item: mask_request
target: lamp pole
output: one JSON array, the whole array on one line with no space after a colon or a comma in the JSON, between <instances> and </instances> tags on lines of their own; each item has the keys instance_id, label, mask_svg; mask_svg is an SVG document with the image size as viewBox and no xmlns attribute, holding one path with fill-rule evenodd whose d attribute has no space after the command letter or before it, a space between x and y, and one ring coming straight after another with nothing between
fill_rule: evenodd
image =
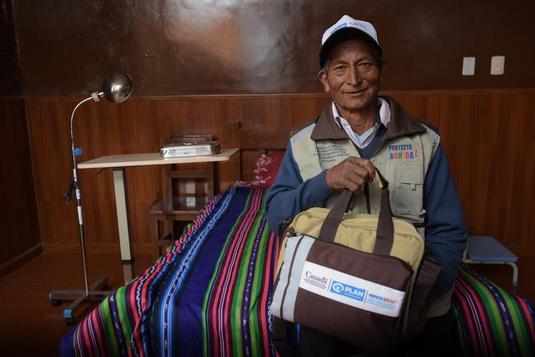
<instances>
[{"instance_id":1,"label":"lamp pole","mask_svg":"<svg viewBox=\"0 0 535 357\"><path fill-rule=\"evenodd\" d=\"M84 225L81 195L77 164L77 157L81 155L81 149L76 148L74 136L75 128L74 122L75 114L79 107L85 103L91 101L99 102L101 98L105 98L114 103L120 103L127 99L131 94L133 85L132 80L128 75L118 74L112 74L103 82L103 90L98 92L93 92L90 97L84 99L75 106L70 117L70 139L71 149L72 177L69 187L63 196L68 203L75 195L77 204L77 213L84 279L84 290L78 290L62 291L56 290L49 293L49 299L52 305L58 305L65 301L73 301L64 311L64 319L67 324L75 323L75 311L84 300L99 301L103 299L111 293L111 291L103 290L98 290L107 285L107 277L100 278L89 287L87 264L87 259L84 232Z\"/></svg>"},{"instance_id":2,"label":"lamp pole","mask_svg":"<svg viewBox=\"0 0 535 357\"><path fill-rule=\"evenodd\" d=\"M85 295L89 295L89 288L86 257L85 243L84 234L83 215L81 193L78 179L77 158L80 153L75 146L74 137L74 115L78 108L86 102L94 100L92 96L83 100L76 105L71 114L70 121L70 138L72 158L72 180L70 190L74 189L77 203L77 213L79 228L79 234L81 249L84 279ZM70 199L71 193L67 191L68 199Z\"/></svg>"}]
</instances>

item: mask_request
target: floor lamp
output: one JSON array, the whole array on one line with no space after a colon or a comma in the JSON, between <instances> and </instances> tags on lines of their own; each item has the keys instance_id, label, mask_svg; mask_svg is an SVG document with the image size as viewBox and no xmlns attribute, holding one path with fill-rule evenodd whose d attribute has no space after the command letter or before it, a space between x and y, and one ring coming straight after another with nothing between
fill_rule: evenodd
<instances>
[{"instance_id":1,"label":"floor lamp","mask_svg":"<svg viewBox=\"0 0 535 357\"><path fill-rule=\"evenodd\" d=\"M115 103L120 103L126 100L130 96L133 86L132 80L128 75L120 74L113 74L103 81L102 91L93 92L89 97L82 100L74 107L70 117L70 136L72 163L72 177L68 188L64 195L64 199L68 202L75 196L77 204L77 214L79 229L79 235L81 250L85 290L56 290L49 293L49 299L52 304L56 306L65 301L73 301L64 311L64 320L69 324L74 322L76 318L75 312L82 303L88 301L99 301L103 299L111 293L111 291L99 290L106 286L107 282L107 277L100 278L90 286L88 282L87 261L85 245L82 205L77 166L77 157L82 154L81 149L76 147L74 136L74 122L75 114L78 108L85 103L91 101L98 102L103 98Z\"/></svg>"}]
</instances>

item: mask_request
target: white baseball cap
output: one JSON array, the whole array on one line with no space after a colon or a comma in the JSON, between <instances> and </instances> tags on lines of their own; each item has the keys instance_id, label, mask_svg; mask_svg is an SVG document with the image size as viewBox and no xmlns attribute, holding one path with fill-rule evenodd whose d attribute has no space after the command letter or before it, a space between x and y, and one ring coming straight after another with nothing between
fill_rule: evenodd
<instances>
[{"instance_id":1,"label":"white baseball cap","mask_svg":"<svg viewBox=\"0 0 535 357\"><path fill-rule=\"evenodd\" d=\"M370 23L365 21L355 19L347 15L344 15L333 25L325 31L322 37L321 46L319 54L320 60L320 65L323 65L327 59L329 53L333 46L338 43L341 39L345 39L349 38L353 35L357 34L361 36L377 48L382 57L382 49L380 46L376 30L374 26Z\"/></svg>"}]
</instances>

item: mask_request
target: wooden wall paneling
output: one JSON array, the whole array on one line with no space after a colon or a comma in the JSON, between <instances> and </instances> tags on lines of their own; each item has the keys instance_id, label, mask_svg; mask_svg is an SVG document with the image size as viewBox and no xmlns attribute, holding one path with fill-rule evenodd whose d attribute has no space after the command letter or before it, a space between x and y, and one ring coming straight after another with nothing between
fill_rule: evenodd
<instances>
[{"instance_id":1,"label":"wooden wall paneling","mask_svg":"<svg viewBox=\"0 0 535 357\"><path fill-rule=\"evenodd\" d=\"M5 265L13 266L18 258L23 259L26 253L35 250L36 246L40 245L39 230L32 169L30 149L27 131L25 104L23 98L0 98L0 132L2 136L0 143L0 165L2 173L0 177L0 201L2 205L2 213L0 217L0 269Z\"/></svg>"},{"instance_id":2,"label":"wooden wall paneling","mask_svg":"<svg viewBox=\"0 0 535 357\"><path fill-rule=\"evenodd\" d=\"M522 247L531 247L535 245L534 241L535 235L535 172L535 103L534 96L524 95L525 111L522 116L524 120L522 130L524 134L525 144L521 149L525 151L525 161L521 163L519 170L521 174L518 180L518 189L521 196L521 202L525 202L519 213L522 222L519 240Z\"/></svg>"},{"instance_id":3,"label":"wooden wall paneling","mask_svg":"<svg viewBox=\"0 0 535 357\"><path fill-rule=\"evenodd\" d=\"M517 132L513 126L518 123L518 118L516 118L512 110L512 102L516 96L505 95L500 97L494 97L493 100L497 100L499 104L499 110L497 111L498 129L499 135L498 140L492 149L494 155L487 158L493 161L493 166L489 173L492 182L490 188L494 190L504 190L508 194L501 197L495 194L490 195L492 209L489 224L498 235L504 237L511 234L511 238L507 237L517 245L517 232L519 227L510 225L511 219L518 220L516 217L511 217L516 213L511 210L512 203L515 198L515 183L517 182L514 176L518 173L515 169L515 164L516 160L523 161L523 150L519 149L522 144L522 138L517 136Z\"/></svg>"},{"instance_id":4,"label":"wooden wall paneling","mask_svg":"<svg viewBox=\"0 0 535 357\"><path fill-rule=\"evenodd\" d=\"M113 182L112 172L109 168L104 170L80 170L80 185L81 189L84 219L84 229L86 238L89 242L100 243L113 242L118 235L115 207L115 200L112 182ZM68 238L74 245L78 245L78 234ZM74 211L77 208L74 201L69 204L69 208ZM73 221L76 222L75 216Z\"/></svg>"},{"instance_id":5,"label":"wooden wall paneling","mask_svg":"<svg viewBox=\"0 0 535 357\"><path fill-rule=\"evenodd\" d=\"M521 170L519 166L529 163L526 147L533 141L523 134L532 132L534 128L529 116L533 108L526 107L533 101L533 95L511 92L506 93L470 92L466 94L449 94L443 96L439 122L441 136L465 211L469 229L472 234L487 234L494 235L513 249L521 250L532 249L521 240L528 235L522 232L534 229L532 221L522 219L511 212L517 207L523 212L532 212L520 216L530 215L533 219L533 209L535 201L531 189L515 188L519 183L526 179L534 181L525 170Z\"/></svg>"},{"instance_id":6,"label":"wooden wall paneling","mask_svg":"<svg viewBox=\"0 0 535 357\"><path fill-rule=\"evenodd\" d=\"M63 237L74 237L76 232L76 225L72 224L76 218L74 210L65 204L61 198L62 193L66 190L71 173L70 168L69 148L67 138L68 133L67 110L72 110L72 107L66 108L62 102L48 101L36 103L27 102L28 121L33 163L37 206L38 206L40 234L44 244L56 244L64 241Z\"/></svg>"},{"instance_id":7,"label":"wooden wall paneling","mask_svg":"<svg viewBox=\"0 0 535 357\"><path fill-rule=\"evenodd\" d=\"M535 232L535 225L534 221L535 213L535 184L535 140L531 140L526 146L526 156L525 167L523 170L523 176L522 183L519 190L522 197L522 201L527 200L523 208L518 210L521 222L522 222L518 245L521 247L528 247L527 251L533 251ZM535 121L533 105L532 107L529 116L531 122Z\"/></svg>"},{"instance_id":8,"label":"wooden wall paneling","mask_svg":"<svg viewBox=\"0 0 535 357\"><path fill-rule=\"evenodd\" d=\"M491 139L486 146L482 146L478 160L484 160L489 162L483 166L484 170L472 172L476 177L476 185L471 193L471 200L475 206L474 211L466 213L472 215L476 212L482 216L482 226L473 225L472 231L489 231L509 242L511 246L518 245L514 237L514 227L509 226L509 207L514 194L511 184L511 178L514 174L512 158L507 146L512 147L517 151L521 142L517 140L511 142L507 141L509 123L513 120L509 112L505 117L503 111L508 104L509 96L490 96L490 103L489 120L496 123L495 126L498 136L490 135ZM485 123L479 123L483 129Z\"/></svg>"},{"instance_id":9,"label":"wooden wall paneling","mask_svg":"<svg viewBox=\"0 0 535 357\"><path fill-rule=\"evenodd\" d=\"M502 172L500 176L507 177L506 181L511 195L506 202L506 226L502 227L502 236L513 235L515 243L518 247L528 246L527 238L535 239L535 224L534 219L535 209L535 192L533 188L535 183L533 155L533 143L535 143L535 131L534 114L535 108L533 95L530 99L525 95L507 96L507 105L503 107L502 115L507 128L503 133L503 141L497 149L506 152L508 165L502 169L499 165L497 171ZM500 161L495 164L500 165Z\"/></svg>"},{"instance_id":10,"label":"wooden wall paneling","mask_svg":"<svg viewBox=\"0 0 535 357\"><path fill-rule=\"evenodd\" d=\"M152 205L162 197L159 194L162 180L161 179L162 171L157 167L152 167L139 167L127 169L128 210L130 222L131 238L134 242L147 245L156 240L156 236L157 228L156 223L148 213Z\"/></svg>"},{"instance_id":11,"label":"wooden wall paneling","mask_svg":"<svg viewBox=\"0 0 535 357\"><path fill-rule=\"evenodd\" d=\"M399 100L409 112L440 127L441 137L466 215L467 224L471 233L493 235L513 249L535 253L533 238L535 227L534 152L535 90L467 90L463 91L440 91L384 92ZM242 153L232 161L218 165L217 175L221 191L237 178L252 179L255 161L261 153L243 138L243 132L261 133L265 144L277 133L285 133L317 116L329 100L323 93L304 94L199 96L156 97L135 98L119 105L101 103L88 105L78 117L80 142L86 151L84 161L101 155L158 150L165 134L213 134L221 140L223 147L243 146ZM69 176L67 132L67 118L76 100L62 98L36 99L28 103L28 116L36 176L37 201L44 245L67 244L76 236L74 208L63 203L60 197L66 186ZM117 245L117 232L111 171L87 171L82 174L87 225L93 230L87 236L93 250ZM135 246L148 244L153 233L147 212L152 202L159 197L162 175L159 168L133 168L127 170L130 215ZM279 139L274 146L279 146L285 139Z\"/></svg>"}]
</instances>

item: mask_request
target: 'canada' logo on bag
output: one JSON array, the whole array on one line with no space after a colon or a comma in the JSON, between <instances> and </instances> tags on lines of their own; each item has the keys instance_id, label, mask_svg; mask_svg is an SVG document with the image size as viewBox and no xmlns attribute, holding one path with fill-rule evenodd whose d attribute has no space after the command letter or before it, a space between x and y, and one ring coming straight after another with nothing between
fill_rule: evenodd
<instances>
[{"instance_id":1,"label":"'canada' logo on bag","mask_svg":"<svg viewBox=\"0 0 535 357\"><path fill-rule=\"evenodd\" d=\"M315 274L310 271L306 271L304 279L304 281L310 284L323 289L327 289L328 284L328 280L329 279L324 276L319 276Z\"/></svg>"}]
</instances>

